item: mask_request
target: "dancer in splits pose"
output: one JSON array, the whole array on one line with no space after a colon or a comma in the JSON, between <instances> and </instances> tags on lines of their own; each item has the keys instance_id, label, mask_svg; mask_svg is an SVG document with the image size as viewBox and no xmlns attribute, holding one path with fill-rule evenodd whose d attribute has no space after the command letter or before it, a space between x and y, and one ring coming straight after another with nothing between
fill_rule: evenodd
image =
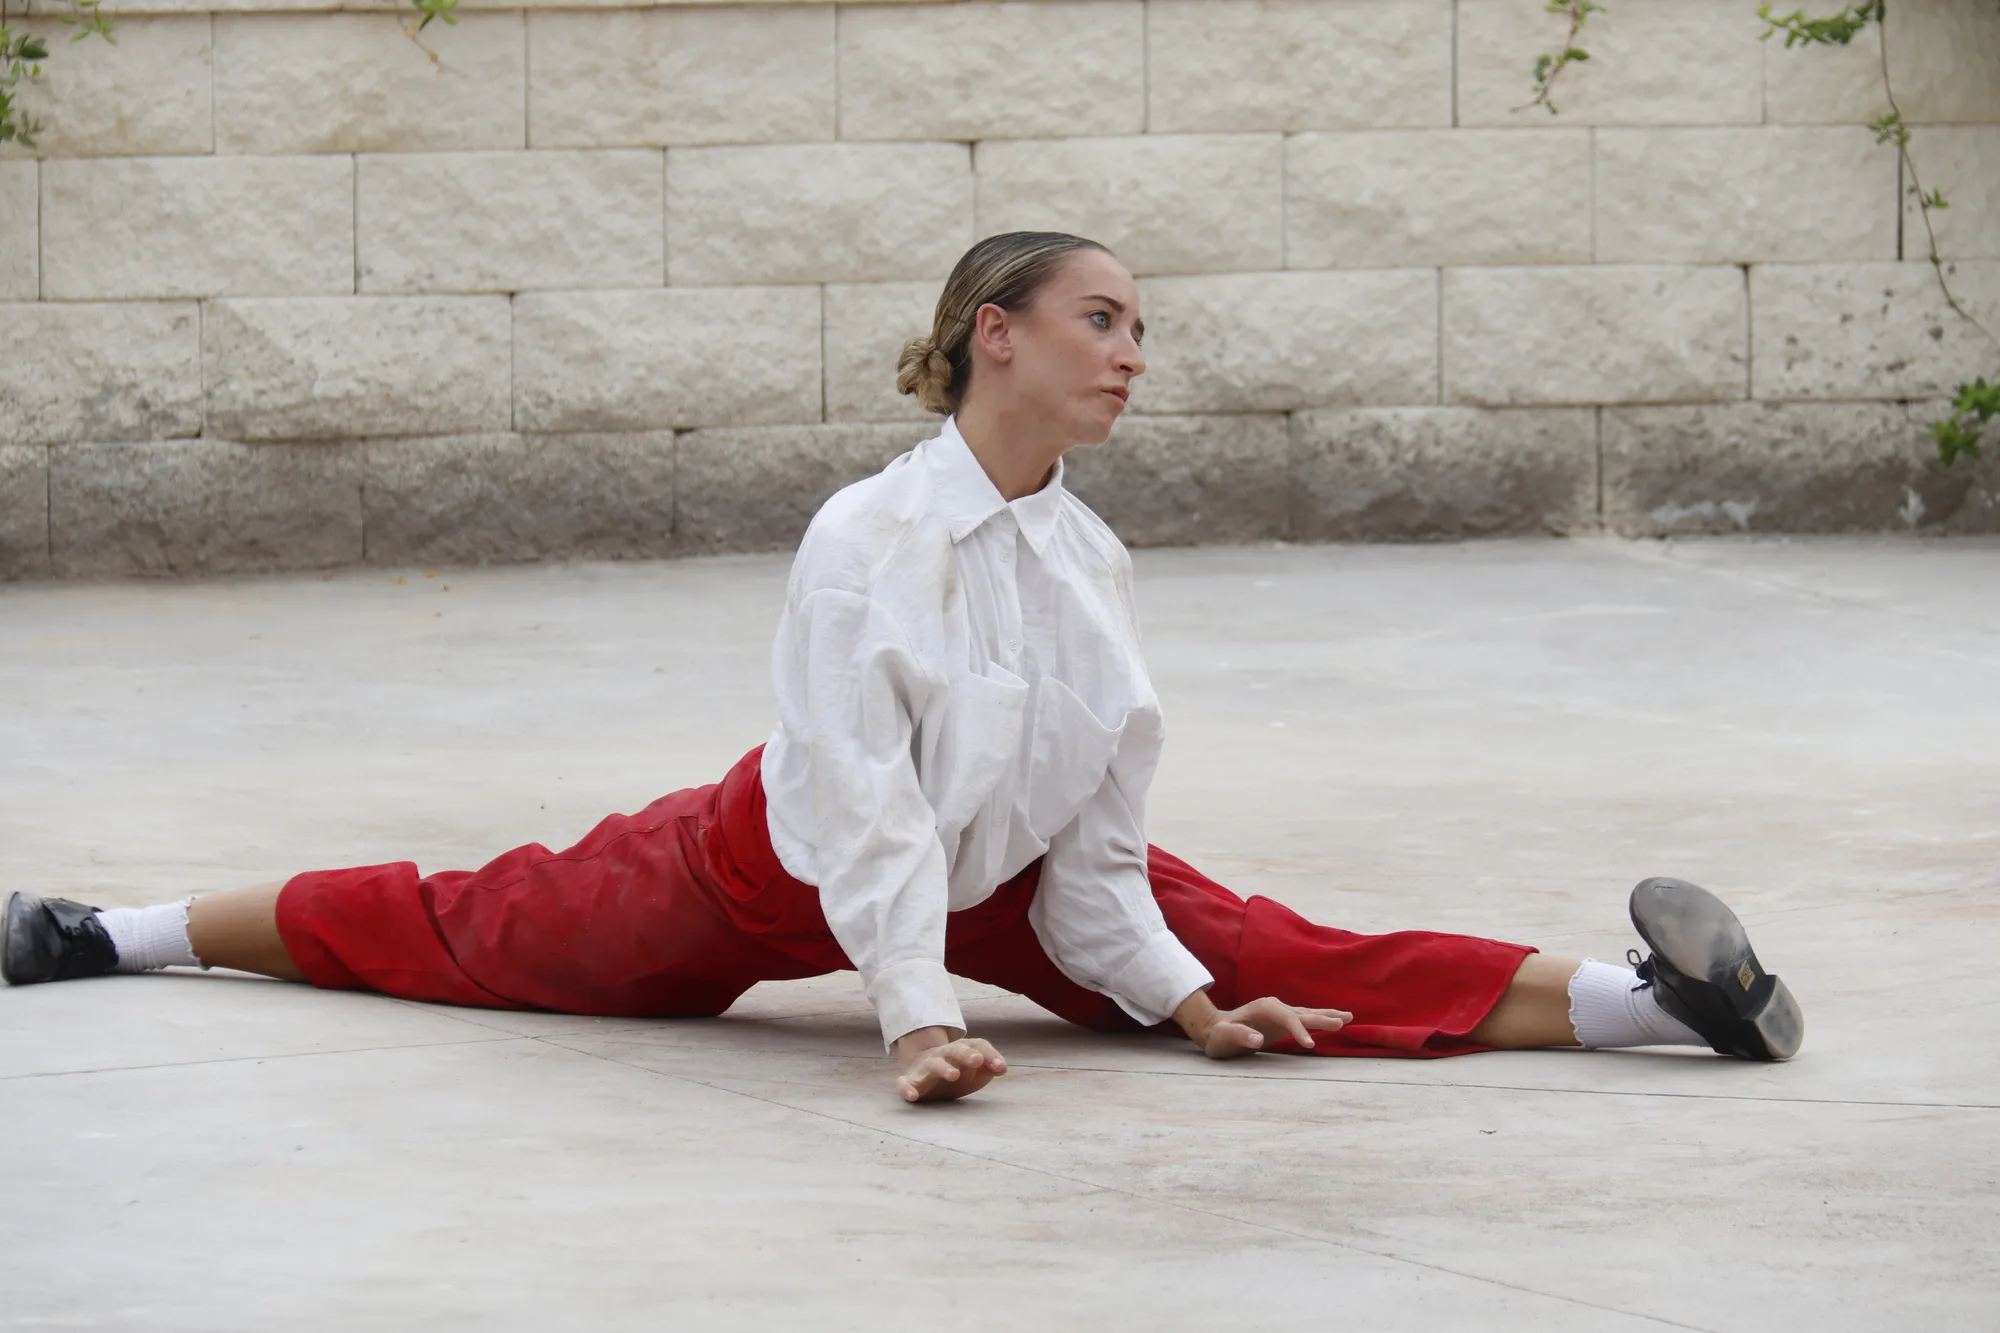
<instances>
[{"instance_id":1,"label":"dancer in splits pose","mask_svg":"<svg viewBox=\"0 0 2000 1333\"><path fill-rule=\"evenodd\" d=\"M938 433L822 506L796 553L773 653L777 727L717 782L603 820L567 851L520 846L476 870L421 873L411 862L310 871L267 885L142 908L107 910L16 892L5 903L0 969L12 985L173 966L217 966L424 1001L606 1015L718 1015L754 983L857 968L876 1012L901 1096L916 1103L965 1096L1006 1072L1004 1054L966 1028L950 973L1014 990L1085 1028L1117 1032L1173 1024L1213 1059L1281 1049L1336 1055L1431 1057L1508 1047L1692 1045L1751 1060L1788 1059L1802 1040L1802 1016L1785 985L1763 969L1735 915L1712 894L1678 879L1647 878L1630 893L1629 915L1651 954L1631 968L1546 956L1523 944L1421 930L1368 936L1310 922L1269 898L1242 898L1146 841L1143 809L1162 746L1161 710L1142 658L1127 552L1106 525L1064 487L1064 454L1106 440L1144 366L1139 295L1132 276L1104 246L1066 234L1015 232L980 240L953 268L928 335L903 346L897 386L944 419Z\"/></svg>"}]
</instances>

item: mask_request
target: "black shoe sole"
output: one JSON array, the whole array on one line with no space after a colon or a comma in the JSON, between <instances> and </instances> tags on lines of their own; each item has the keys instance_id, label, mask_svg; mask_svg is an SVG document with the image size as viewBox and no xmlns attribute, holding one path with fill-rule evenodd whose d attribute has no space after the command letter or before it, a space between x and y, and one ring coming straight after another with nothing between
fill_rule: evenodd
<instances>
[{"instance_id":1,"label":"black shoe sole","mask_svg":"<svg viewBox=\"0 0 2000 1333\"><path fill-rule=\"evenodd\" d=\"M1690 1023L1716 1050L1756 1061L1790 1060L1803 1042L1803 1014L1783 981L1763 969L1738 918L1716 895L1685 881L1657 876L1640 882L1631 893L1630 912L1635 927L1657 958L1676 975L1662 975L1656 984L1663 984L1698 1021Z\"/></svg>"}]
</instances>

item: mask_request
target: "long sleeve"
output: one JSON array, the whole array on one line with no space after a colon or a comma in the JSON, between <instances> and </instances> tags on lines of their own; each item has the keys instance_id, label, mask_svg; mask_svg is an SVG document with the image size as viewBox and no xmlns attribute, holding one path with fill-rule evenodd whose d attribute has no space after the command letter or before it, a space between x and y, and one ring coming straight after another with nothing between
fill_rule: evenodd
<instances>
[{"instance_id":1,"label":"long sleeve","mask_svg":"<svg viewBox=\"0 0 2000 1333\"><path fill-rule=\"evenodd\" d=\"M1109 996L1138 1021L1149 1024L1165 1021L1188 995L1213 983L1213 976L1169 930L1153 896L1147 874L1143 813L1146 792L1158 759L1160 739L1156 718L1139 712L1131 716L1103 782L1071 822L1050 839L1030 920L1045 951L1070 980Z\"/></svg>"},{"instance_id":2,"label":"long sleeve","mask_svg":"<svg viewBox=\"0 0 2000 1333\"><path fill-rule=\"evenodd\" d=\"M782 673L803 684L803 715L787 720L806 745L822 908L832 933L856 967L878 1016L886 1045L917 1028L936 1025L964 1032L964 1019L943 963L948 905L947 867L932 811L920 786L911 748L915 721L938 683L924 671L890 613L871 597L836 589L819 589L801 599L779 643Z\"/></svg>"}]
</instances>

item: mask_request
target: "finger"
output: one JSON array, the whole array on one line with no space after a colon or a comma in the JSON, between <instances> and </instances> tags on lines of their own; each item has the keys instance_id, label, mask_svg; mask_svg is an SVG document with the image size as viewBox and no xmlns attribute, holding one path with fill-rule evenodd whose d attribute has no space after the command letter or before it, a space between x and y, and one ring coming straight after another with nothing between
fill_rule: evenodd
<instances>
[{"instance_id":1,"label":"finger","mask_svg":"<svg viewBox=\"0 0 2000 1333\"><path fill-rule=\"evenodd\" d=\"M1003 1074L1006 1070L1006 1060L991 1043L983 1039L973 1039L977 1047L984 1055L986 1064L994 1074Z\"/></svg>"},{"instance_id":2,"label":"finger","mask_svg":"<svg viewBox=\"0 0 2000 1333\"><path fill-rule=\"evenodd\" d=\"M1209 1047L1213 1052L1219 1040L1221 1052L1258 1050L1264 1043L1263 1034L1255 1028L1243 1022L1231 1020L1217 1023L1211 1031Z\"/></svg>"},{"instance_id":3,"label":"finger","mask_svg":"<svg viewBox=\"0 0 2000 1333\"><path fill-rule=\"evenodd\" d=\"M1299 1014L1289 1006L1284 1006L1282 1016L1283 1026L1290 1037L1303 1048L1312 1049L1314 1044L1305 1024Z\"/></svg>"},{"instance_id":4,"label":"finger","mask_svg":"<svg viewBox=\"0 0 2000 1333\"><path fill-rule=\"evenodd\" d=\"M1351 1022L1353 1018L1352 1014L1344 1011L1325 1009L1305 1009L1299 1011L1308 1027L1321 1031L1335 1031Z\"/></svg>"}]
</instances>

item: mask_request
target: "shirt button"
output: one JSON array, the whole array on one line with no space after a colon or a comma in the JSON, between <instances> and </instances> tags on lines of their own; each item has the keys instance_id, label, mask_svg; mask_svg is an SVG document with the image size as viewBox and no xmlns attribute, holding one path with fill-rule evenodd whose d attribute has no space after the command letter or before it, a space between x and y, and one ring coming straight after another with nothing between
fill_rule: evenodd
<instances>
[{"instance_id":1,"label":"shirt button","mask_svg":"<svg viewBox=\"0 0 2000 1333\"><path fill-rule=\"evenodd\" d=\"M1000 558L1002 562L1011 562L1014 557L1014 553L1011 547L1002 547L1000 551Z\"/></svg>"},{"instance_id":2,"label":"shirt button","mask_svg":"<svg viewBox=\"0 0 2000 1333\"><path fill-rule=\"evenodd\" d=\"M1010 652L1018 653L1020 649L1021 645L1019 640L1008 640L1007 647Z\"/></svg>"}]
</instances>

